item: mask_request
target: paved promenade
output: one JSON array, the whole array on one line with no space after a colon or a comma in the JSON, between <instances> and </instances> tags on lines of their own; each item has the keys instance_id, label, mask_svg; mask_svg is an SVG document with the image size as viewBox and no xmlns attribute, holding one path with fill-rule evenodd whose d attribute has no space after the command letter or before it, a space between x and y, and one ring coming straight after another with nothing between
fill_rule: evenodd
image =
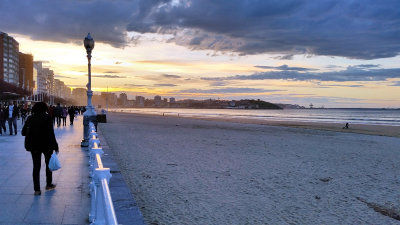
<instances>
[{"instance_id":1,"label":"paved promenade","mask_svg":"<svg viewBox=\"0 0 400 225\"><path fill-rule=\"evenodd\" d=\"M65 127L54 128L60 151L59 158L63 167L60 170L53 172L53 181L57 186L55 190L45 191L46 182L44 157L42 155L41 182L42 195L38 196L33 196L32 165L31 154L24 149L24 138L21 134L22 127L21 120L18 120L18 134L11 136L7 133L0 137L0 224L24 225L47 224L89 224L88 217L90 207L89 182L88 153L80 145L83 133L82 116L78 116L74 121L74 125L70 126L68 121ZM112 175L109 186L115 210L119 224L131 224L140 225L144 224L142 215L121 174L118 166L113 160L110 149L99 131L99 135L104 152L102 159L104 166L110 168Z\"/></svg>"},{"instance_id":2,"label":"paved promenade","mask_svg":"<svg viewBox=\"0 0 400 225\"><path fill-rule=\"evenodd\" d=\"M15 136L10 136L8 132L0 137L0 224L89 224L88 219L87 220L90 207L90 199L88 186L89 180L88 175L87 152L81 149L80 144L82 137L82 118L80 115L75 121L73 127L68 124L64 127L54 128L60 151L59 158L63 167L58 171L53 172L53 183L58 184L55 190L45 191L45 168L44 157L42 157L42 166L40 175L42 194L39 196L34 196L32 176L32 163L31 154L24 149L24 138L21 134L22 125L20 120L18 120L18 134Z\"/></svg>"}]
</instances>

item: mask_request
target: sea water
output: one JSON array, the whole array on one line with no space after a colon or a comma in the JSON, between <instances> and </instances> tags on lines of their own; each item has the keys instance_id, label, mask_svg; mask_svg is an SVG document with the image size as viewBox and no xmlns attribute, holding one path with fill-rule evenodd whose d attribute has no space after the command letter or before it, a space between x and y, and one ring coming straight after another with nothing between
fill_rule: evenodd
<instances>
[{"instance_id":1,"label":"sea water","mask_svg":"<svg viewBox=\"0 0 400 225\"><path fill-rule=\"evenodd\" d=\"M109 111L120 112L126 112L170 116L191 117L209 118L248 119L253 119L275 121L317 122L332 123L368 124L373 125L379 125L400 126L400 109L295 109L273 110L257 110L235 109L196 109L174 108L114 108Z\"/></svg>"}]
</instances>

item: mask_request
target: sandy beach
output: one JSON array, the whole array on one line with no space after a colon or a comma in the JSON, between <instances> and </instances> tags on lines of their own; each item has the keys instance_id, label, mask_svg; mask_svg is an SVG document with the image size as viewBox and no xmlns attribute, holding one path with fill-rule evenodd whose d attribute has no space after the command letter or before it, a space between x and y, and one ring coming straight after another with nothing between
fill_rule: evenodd
<instances>
[{"instance_id":1,"label":"sandy beach","mask_svg":"<svg viewBox=\"0 0 400 225\"><path fill-rule=\"evenodd\" d=\"M399 127L355 125L344 131L340 124L300 124L273 122L258 124L254 121L223 121L117 113L109 113L107 124L99 124L99 128L111 150L148 224L400 224L400 200L400 148Z\"/></svg>"}]
</instances>

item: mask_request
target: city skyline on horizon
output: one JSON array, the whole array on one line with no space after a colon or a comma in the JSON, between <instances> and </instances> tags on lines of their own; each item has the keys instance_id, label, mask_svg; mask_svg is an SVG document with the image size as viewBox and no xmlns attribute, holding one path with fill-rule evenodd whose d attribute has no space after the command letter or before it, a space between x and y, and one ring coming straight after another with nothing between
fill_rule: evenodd
<instances>
[{"instance_id":1,"label":"city skyline on horizon","mask_svg":"<svg viewBox=\"0 0 400 225\"><path fill-rule=\"evenodd\" d=\"M201 99L218 98L230 100L237 99L258 99L275 103L324 106L331 108L341 107L356 108L400 108L400 44L397 40L400 36L400 16L395 9L400 3L393 1L378 3L369 0L351 4L345 1L311 3L299 0L284 2L234 1L226 2L173 0L169 1L117 1L111 2L100 0L83 2L77 1L51 3L45 0L35 2L31 1L1 2L0 8L4 13L0 17L0 30L14 37L20 43L20 51L33 54L35 61L41 61L55 71L55 78L62 80L70 87L85 87L87 82L87 61L83 40L89 31L96 42L92 55L92 89L96 91L125 92L131 97L138 95L148 97L157 95L179 99ZM17 7L22 7L26 13L19 19ZM93 16L79 25L79 20L85 18L82 14ZM29 18L32 22L28 27L22 23ZM200 16L209 13L208 20ZM60 29L59 23L65 25L65 29ZM103 19L98 13L103 12ZM91 7L97 8L97 13Z\"/></svg>"}]
</instances>

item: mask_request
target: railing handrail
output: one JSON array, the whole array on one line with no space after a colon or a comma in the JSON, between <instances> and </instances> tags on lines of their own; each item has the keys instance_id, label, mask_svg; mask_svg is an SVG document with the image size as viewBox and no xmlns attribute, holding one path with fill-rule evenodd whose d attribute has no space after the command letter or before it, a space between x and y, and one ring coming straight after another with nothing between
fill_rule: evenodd
<instances>
[{"instance_id":1,"label":"railing handrail","mask_svg":"<svg viewBox=\"0 0 400 225\"><path fill-rule=\"evenodd\" d=\"M102 163L101 156L103 153L102 148L98 146L100 146L100 142L97 138L97 133L94 124L90 122L89 125L90 134L89 135L89 152L90 160L89 158L90 174L92 180L90 183L91 205L91 209L89 215L89 219L92 225L101 225L105 224L110 225L116 225L118 224L109 188L109 180L112 176L109 168L104 168Z\"/></svg>"}]
</instances>

